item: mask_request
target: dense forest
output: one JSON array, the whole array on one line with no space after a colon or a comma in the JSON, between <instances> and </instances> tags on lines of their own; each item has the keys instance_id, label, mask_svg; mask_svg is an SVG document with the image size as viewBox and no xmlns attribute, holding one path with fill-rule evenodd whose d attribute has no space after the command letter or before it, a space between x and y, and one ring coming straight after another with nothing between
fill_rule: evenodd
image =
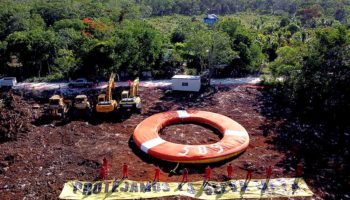
<instances>
[{"instance_id":1,"label":"dense forest","mask_svg":"<svg viewBox=\"0 0 350 200\"><path fill-rule=\"evenodd\" d=\"M106 78L112 70L124 78L142 76L144 72L151 72L154 78L168 77L176 73L198 74L208 70L216 77L235 77L253 73L262 73L268 82L275 82L280 88L282 98L301 106L303 112L316 109L325 113L334 120L345 120L330 113L344 114L349 109L350 61L349 46L350 42L349 15L350 1L311 0L307 1L291 0L278 1L274 0L222 0L218 1L196 0L137 0L133 1L123 0L85 0L45 1L41 0L25 1L1 0L0 7L0 74L18 77L19 80L61 80L84 76L90 78ZM219 21L212 26L202 23L206 13L213 13L219 16Z\"/></svg>"},{"instance_id":2,"label":"dense forest","mask_svg":"<svg viewBox=\"0 0 350 200\"><path fill-rule=\"evenodd\" d=\"M309 1L286 0L282 1L270 0L233 1L229 0L212 1L202 0L147 0L141 1L113 0L45 1L41 0L25 1L2 0L0 4L0 74L15 75L21 80L35 77L48 80L68 79L83 75L89 77L106 77L113 70L124 76L139 76L146 71L152 71L153 77L167 77L178 71L184 71L190 74L196 74L208 69L214 72L216 76L238 76L263 70L271 71L275 76L287 75L291 69L302 65L302 49L307 52L305 47L315 45L315 40L319 39L324 31L347 33L348 12L350 1L331 1L327 0ZM213 27L203 23L203 16L207 13L216 13L221 19ZM333 40L327 36L326 40Z\"/></svg>"}]
</instances>

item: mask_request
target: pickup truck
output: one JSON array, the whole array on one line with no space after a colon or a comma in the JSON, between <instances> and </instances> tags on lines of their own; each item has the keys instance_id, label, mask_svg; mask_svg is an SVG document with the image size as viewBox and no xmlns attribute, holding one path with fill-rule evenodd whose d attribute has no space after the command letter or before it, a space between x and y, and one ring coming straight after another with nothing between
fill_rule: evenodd
<instances>
[{"instance_id":1,"label":"pickup truck","mask_svg":"<svg viewBox=\"0 0 350 200\"><path fill-rule=\"evenodd\" d=\"M4 77L0 79L0 88L11 88L17 84L17 80L16 77Z\"/></svg>"},{"instance_id":2,"label":"pickup truck","mask_svg":"<svg viewBox=\"0 0 350 200\"><path fill-rule=\"evenodd\" d=\"M72 81L68 83L68 87L87 87L85 88L91 87L95 84L92 82L87 81L87 79L81 78L78 79L73 81Z\"/></svg>"}]
</instances>

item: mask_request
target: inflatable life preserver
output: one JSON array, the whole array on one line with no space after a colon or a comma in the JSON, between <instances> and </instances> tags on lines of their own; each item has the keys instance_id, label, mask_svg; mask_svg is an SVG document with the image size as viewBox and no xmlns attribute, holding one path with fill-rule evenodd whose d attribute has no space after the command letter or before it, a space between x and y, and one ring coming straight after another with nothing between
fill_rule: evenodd
<instances>
[{"instance_id":1,"label":"inflatable life preserver","mask_svg":"<svg viewBox=\"0 0 350 200\"><path fill-rule=\"evenodd\" d=\"M239 124L233 120L225 116L215 113L203 111L187 110L189 111L181 110L177 111L172 111L156 114L146 119L139 124L134 131L133 139L137 146L144 152L159 159L172 162L187 163L207 163L219 161L232 157L244 151L249 146L249 136L246 130ZM161 129L170 124L180 123L183 122L195 122L208 125L213 127L220 131L223 135L223 138L218 142L213 144L193 145L186 145L173 143L163 140L158 133Z\"/></svg>"}]
</instances>

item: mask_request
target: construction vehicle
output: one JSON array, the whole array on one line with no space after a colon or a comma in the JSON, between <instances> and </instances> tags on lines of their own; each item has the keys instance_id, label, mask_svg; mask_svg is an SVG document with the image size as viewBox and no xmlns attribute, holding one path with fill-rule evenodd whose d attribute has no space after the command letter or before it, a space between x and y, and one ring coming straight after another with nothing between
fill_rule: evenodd
<instances>
[{"instance_id":1,"label":"construction vehicle","mask_svg":"<svg viewBox=\"0 0 350 200\"><path fill-rule=\"evenodd\" d=\"M115 80L115 75L116 74L112 73L109 80L108 85L106 89L106 92L107 93L98 95L98 98L96 108L96 112L99 113L110 113L116 110L118 106L118 102L112 98L112 90L114 89L115 85L114 78Z\"/></svg>"},{"instance_id":2,"label":"construction vehicle","mask_svg":"<svg viewBox=\"0 0 350 200\"><path fill-rule=\"evenodd\" d=\"M142 104L142 101L138 94L139 80L139 78L136 78L132 83L130 86L130 91L126 90L123 91L121 97L121 99L119 103L119 107L124 110L131 111L129 110L139 113L141 113Z\"/></svg>"},{"instance_id":3,"label":"construction vehicle","mask_svg":"<svg viewBox=\"0 0 350 200\"><path fill-rule=\"evenodd\" d=\"M74 100L73 108L74 110L73 114L74 116L78 116L80 114L86 117L90 116L91 114L91 105L89 101L87 96L85 95L77 95Z\"/></svg>"},{"instance_id":4,"label":"construction vehicle","mask_svg":"<svg viewBox=\"0 0 350 200\"><path fill-rule=\"evenodd\" d=\"M63 96L59 95L54 95L49 98L49 103L44 106L44 114L47 116L55 118L58 117L64 119L70 108L71 104L72 103L68 100L64 100Z\"/></svg>"},{"instance_id":5,"label":"construction vehicle","mask_svg":"<svg viewBox=\"0 0 350 200\"><path fill-rule=\"evenodd\" d=\"M4 77L0 79L0 88L5 88L10 89L17 84L17 80L16 77Z\"/></svg>"}]
</instances>

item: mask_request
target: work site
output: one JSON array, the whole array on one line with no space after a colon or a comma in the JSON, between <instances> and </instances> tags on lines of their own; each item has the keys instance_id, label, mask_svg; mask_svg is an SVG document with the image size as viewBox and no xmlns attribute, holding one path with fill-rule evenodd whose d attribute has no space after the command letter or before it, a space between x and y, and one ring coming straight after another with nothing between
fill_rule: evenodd
<instances>
[{"instance_id":1,"label":"work site","mask_svg":"<svg viewBox=\"0 0 350 200\"><path fill-rule=\"evenodd\" d=\"M61 192L65 183L70 180L89 181L123 180L123 165L128 165L128 180L147 182L182 182L184 168L188 171L187 182L205 181L205 171L208 166L213 170L209 181L224 182L228 180L226 169L228 165L233 166L232 179L245 179L251 169L253 179L266 179L266 171L270 166L272 170L271 178L295 178L298 164L302 165L302 176L310 188L314 197L320 199L333 195L330 191L339 191L349 186L346 177L338 176L346 172L347 167L331 153L322 148L309 144L317 135L305 135L305 127L317 131L319 127L298 123L297 119L290 118L288 109L275 104L269 87L251 84L252 79L240 80L247 84L238 84L236 80L219 82L196 93L172 90L167 84L155 84L139 88L139 80L125 82L119 86L113 81L116 75L112 74L105 88L99 89L95 86L88 88L79 88L44 90L35 91L35 87L23 87L19 85L14 89L2 93L1 110L1 177L0 182L2 199L57 199ZM136 144L133 135L142 121L161 112L180 111L191 113L196 110L211 112L226 116L243 125L249 136L249 144L244 151L232 156L214 161L199 162L200 156L189 162L165 161L171 157L157 158L148 154ZM171 143L187 145L203 145L216 144L224 139L222 133L210 123L188 122L175 121L158 131L160 138ZM154 180L154 170L160 168L159 180ZM104 164L103 160L108 163L106 174L101 173ZM146 137L149 132L141 130L141 134ZM328 176L334 177L334 182L329 182ZM81 188L83 193L87 189Z\"/></svg>"}]
</instances>

